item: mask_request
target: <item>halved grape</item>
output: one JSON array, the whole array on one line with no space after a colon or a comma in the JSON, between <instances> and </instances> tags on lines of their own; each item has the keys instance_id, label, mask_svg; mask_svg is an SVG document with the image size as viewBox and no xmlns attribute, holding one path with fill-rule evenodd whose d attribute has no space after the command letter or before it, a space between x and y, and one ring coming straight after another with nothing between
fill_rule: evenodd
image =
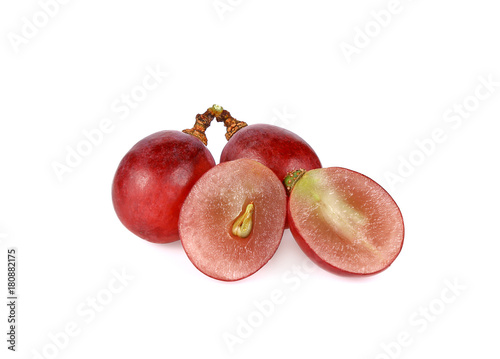
<instances>
[{"instance_id":1,"label":"halved grape","mask_svg":"<svg viewBox=\"0 0 500 359\"><path fill-rule=\"evenodd\" d=\"M280 180L270 169L258 162L246 158L219 164L204 174L193 187L182 207L179 222L179 231L182 244L190 260L201 272L213 278L226 281L240 280L254 273L267 263L279 246L284 230L286 214L286 193Z\"/></svg>"},{"instance_id":2,"label":"halved grape","mask_svg":"<svg viewBox=\"0 0 500 359\"><path fill-rule=\"evenodd\" d=\"M354 274L372 274L382 271L392 263L401 251L404 237L404 225L400 210L390 195L378 184L362 174L343 168L332 167L312 170L305 173L297 181L291 192L288 206L290 226L293 236L306 254L323 268L336 272L342 272Z\"/></svg>"}]
</instances>

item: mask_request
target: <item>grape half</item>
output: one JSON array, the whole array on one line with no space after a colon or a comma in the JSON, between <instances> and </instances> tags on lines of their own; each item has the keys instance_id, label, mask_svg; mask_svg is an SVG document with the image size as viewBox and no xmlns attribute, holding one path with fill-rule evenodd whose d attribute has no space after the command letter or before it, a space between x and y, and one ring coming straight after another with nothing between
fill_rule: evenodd
<instances>
[{"instance_id":1,"label":"grape half","mask_svg":"<svg viewBox=\"0 0 500 359\"><path fill-rule=\"evenodd\" d=\"M279 246L283 234L286 215L286 192L281 182L272 171L260 163L249 159L241 159L219 164L204 174L193 187L185 201L181 211L179 222L179 231L182 244L191 262L203 273L218 280L229 281L240 280L254 273L267 263Z\"/></svg>"},{"instance_id":2,"label":"grape half","mask_svg":"<svg viewBox=\"0 0 500 359\"><path fill-rule=\"evenodd\" d=\"M291 190L288 207L288 217L292 234L305 253L320 266L330 271L355 274L372 274L382 271L392 263L401 251L404 237L404 224L400 210L390 195L378 184L362 174L343 168L333 167L311 170L299 177Z\"/></svg>"}]
</instances>

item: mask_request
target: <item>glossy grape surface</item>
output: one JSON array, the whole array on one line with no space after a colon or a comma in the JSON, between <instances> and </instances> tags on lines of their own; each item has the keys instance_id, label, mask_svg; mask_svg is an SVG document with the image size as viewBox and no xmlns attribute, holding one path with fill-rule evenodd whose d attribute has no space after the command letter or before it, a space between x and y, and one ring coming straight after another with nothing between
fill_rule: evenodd
<instances>
[{"instance_id":1,"label":"glossy grape surface","mask_svg":"<svg viewBox=\"0 0 500 359\"><path fill-rule=\"evenodd\" d=\"M115 210L121 222L132 232L138 236L151 242L160 243L166 243L178 240L178 220L181 207L192 186L204 173L215 165L214 160L207 147L202 144L200 140L190 135L177 131L160 131L141 140L127 153L118 166L112 185L112 197Z\"/></svg>"},{"instance_id":2,"label":"glossy grape surface","mask_svg":"<svg viewBox=\"0 0 500 359\"><path fill-rule=\"evenodd\" d=\"M294 170L301 169L309 170L321 167L321 162L312 147L300 137L294 133L283 128L277 126L265 124L250 125L241 129L233 135L223 149L220 160L221 163L241 158L249 158L260 162L267 166L277 175L280 180L283 180L287 173Z\"/></svg>"}]
</instances>

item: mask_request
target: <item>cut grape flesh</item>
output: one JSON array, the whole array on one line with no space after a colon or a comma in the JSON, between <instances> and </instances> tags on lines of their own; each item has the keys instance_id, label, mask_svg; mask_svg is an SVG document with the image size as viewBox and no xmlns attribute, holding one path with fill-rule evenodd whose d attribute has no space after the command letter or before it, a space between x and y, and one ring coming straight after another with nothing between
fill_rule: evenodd
<instances>
[{"instance_id":1,"label":"cut grape flesh","mask_svg":"<svg viewBox=\"0 0 500 359\"><path fill-rule=\"evenodd\" d=\"M193 187L182 207L179 222L179 232L182 244L191 262L203 273L218 280L231 281L243 279L254 273L267 263L277 250L283 234L285 224L287 199L285 190L280 180L270 169L258 162L246 158L219 164L204 174Z\"/></svg>"},{"instance_id":2,"label":"cut grape flesh","mask_svg":"<svg viewBox=\"0 0 500 359\"><path fill-rule=\"evenodd\" d=\"M309 257L323 268L335 272L355 274L372 274L382 271L392 263L401 251L404 237L404 226L401 212L392 197L379 185L369 178L357 172L342 168L332 167L308 171L297 181L291 192L288 207L288 216L292 233L298 244Z\"/></svg>"}]
</instances>

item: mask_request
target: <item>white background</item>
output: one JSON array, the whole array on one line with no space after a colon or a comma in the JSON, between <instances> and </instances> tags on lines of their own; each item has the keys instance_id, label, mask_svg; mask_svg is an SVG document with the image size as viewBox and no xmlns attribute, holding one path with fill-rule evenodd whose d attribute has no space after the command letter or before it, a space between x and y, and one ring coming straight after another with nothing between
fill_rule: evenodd
<instances>
[{"instance_id":1,"label":"white background","mask_svg":"<svg viewBox=\"0 0 500 359\"><path fill-rule=\"evenodd\" d=\"M6 299L7 247L19 248L18 294L18 353L6 350L7 307L0 305L1 357L35 358L35 351L47 358L228 358L390 358L382 347L388 346L394 358L442 358L499 357L498 216L500 86L482 94L482 100L472 98L481 79L500 82L499 7L491 0L458 1L402 0L383 27L373 22L376 14L392 8L389 1L219 1L228 7L217 12L211 1L68 1L43 19L39 1L3 1L0 6L0 82L0 250L1 305ZM235 283L220 282L204 276L188 260L180 243L156 246L136 237L121 225L113 210L110 191L113 175L122 156L140 139L159 130L191 128L196 115L215 103L222 105L236 117L249 123L271 123L291 129L308 141L326 166L342 166L364 173L388 189L403 211L406 228L405 244L399 257L386 272L366 278L343 278L318 269L300 277L305 258L287 229L277 255L255 275ZM104 117L112 120L112 130L59 181L53 168L54 162L65 164L67 153L85 140L83 132L97 128ZM124 120L110 107L123 94L129 94L144 80L149 66L169 73ZM217 161L225 142L223 125L214 123L208 131L209 147ZM134 278L110 299L105 295L114 270ZM249 315L256 327L236 344L228 346L224 337L238 334ZM110 300L91 318L80 313L90 297ZM262 321L255 303L266 303L274 292L284 295ZM12 43L23 35L24 19L40 24L22 43ZM466 101L470 110L448 122L443 117ZM441 128L445 139L433 147L426 139ZM66 341L60 334L69 324L78 333ZM352 56L345 56L341 46L353 46L360 45ZM409 336L402 348L394 343L403 332ZM400 176L400 182L391 186L388 173ZM428 144L426 155L418 148L417 140ZM459 286L455 294L445 288L455 282ZM413 172L400 164L411 159ZM59 348L54 347L53 337L59 337ZM432 317L422 319L426 307Z\"/></svg>"}]
</instances>

